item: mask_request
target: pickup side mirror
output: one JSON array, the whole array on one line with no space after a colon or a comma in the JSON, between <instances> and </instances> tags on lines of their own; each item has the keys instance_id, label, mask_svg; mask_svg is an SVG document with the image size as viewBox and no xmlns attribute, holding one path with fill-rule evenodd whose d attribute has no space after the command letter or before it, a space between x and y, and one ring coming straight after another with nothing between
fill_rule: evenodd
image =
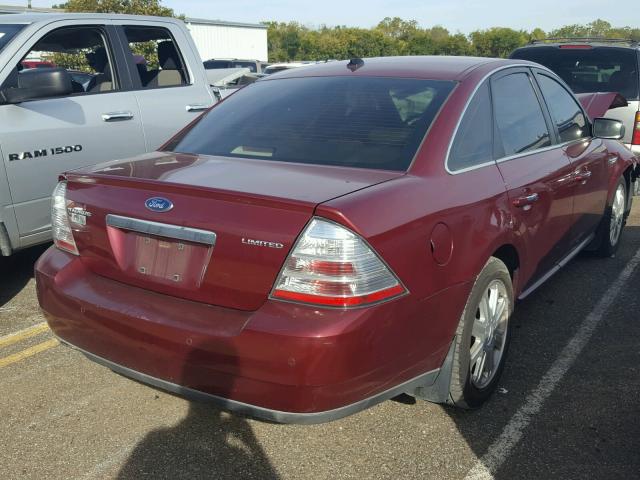
<instances>
[{"instance_id":1,"label":"pickup side mirror","mask_svg":"<svg viewBox=\"0 0 640 480\"><path fill-rule=\"evenodd\" d=\"M11 87L0 90L0 97L2 97L3 103L11 104L15 104L34 99L61 96L68 95L73 93L72 79L70 74L63 68L37 68L23 71L18 73L17 78L17 87Z\"/></svg>"},{"instance_id":2,"label":"pickup side mirror","mask_svg":"<svg viewBox=\"0 0 640 480\"><path fill-rule=\"evenodd\" d=\"M625 127L622 122L613 119L600 117L594 119L592 127L593 136L598 138L619 140L623 138L625 134Z\"/></svg>"}]
</instances>

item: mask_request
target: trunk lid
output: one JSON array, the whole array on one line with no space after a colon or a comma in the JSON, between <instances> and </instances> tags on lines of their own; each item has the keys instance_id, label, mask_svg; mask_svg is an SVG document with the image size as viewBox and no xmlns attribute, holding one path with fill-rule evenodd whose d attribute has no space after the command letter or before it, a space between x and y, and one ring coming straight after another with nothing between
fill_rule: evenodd
<instances>
[{"instance_id":1,"label":"trunk lid","mask_svg":"<svg viewBox=\"0 0 640 480\"><path fill-rule=\"evenodd\" d=\"M110 162L67 174L67 199L73 202L70 209L74 237L83 263L95 273L127 284L195 301L245 310L256 310L265 301L294 242L320 203L401 176L405 172L396 172L178 154L157 152L131 160ZM167 200L173 205L164 211L152 211L145 203L154 198L163 199L150 207L160 209L170 206L162 203Z\"/></svg>"}]
</instances>

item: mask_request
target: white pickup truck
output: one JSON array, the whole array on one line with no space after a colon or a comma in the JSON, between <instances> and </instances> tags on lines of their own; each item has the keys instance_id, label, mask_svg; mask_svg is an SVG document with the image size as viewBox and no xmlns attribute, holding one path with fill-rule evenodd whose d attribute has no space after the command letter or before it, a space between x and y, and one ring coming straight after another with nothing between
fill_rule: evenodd
<instances>
[{"instance_id":1,"label":"white pickup truck","mask_svg":"<svg viewBox=\"0 0 640 480\"><path fill-rule=\"evenodd\" d=\"M197 50L185 25L177 19L109 14L25 14L0 16L0 190L0 251L6 256L17 250L50 240L50 196L60 172L104 161L127 157L155 150L173 135L216 101Z\"/></svg>"}]
</instances>

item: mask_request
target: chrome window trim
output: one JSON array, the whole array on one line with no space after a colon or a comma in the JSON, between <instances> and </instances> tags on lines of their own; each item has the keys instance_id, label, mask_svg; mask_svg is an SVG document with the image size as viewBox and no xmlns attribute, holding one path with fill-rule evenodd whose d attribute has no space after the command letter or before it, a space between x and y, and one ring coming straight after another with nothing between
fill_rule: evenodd
<instances>
[{"instance_id":1,"label":"chrome window trim","mask_svg":"<svg viewBox=\"0 0 640 480\"><path fill-rule=\"evenodd\" d=\"M486 162L480 164L457 170L453 170L449 169L449 159L455 138L461 125L461 122L477 92L484 83L492 76L498 72L512 68L525 68L529 69L533 67L543 70L550 73L555 76L552 70L540 65L526 64L512 64L502 66L493 70L484 76L477 84L473 91L470 95L457 121L456 126L449 142L444 164L446 172L451 175L455 175L464 173L491 165L494 165L517 158L562 147L576 140L560 144L555 144L550 146L521 153Z\"/></svg>"},{"instance_id":2,"label":"chrome window trim","mask_svg":"<svg viewBox=\"0 0 640 480\"><path fill-rule=\"evenodd\" d=\"M204 230L138 219L116 215L108 214L106 217L106 225L113 227L133 231L140 233L158 236L197 243L214 246L217 238L216 233Z\"/></svg>"}]
</instances>

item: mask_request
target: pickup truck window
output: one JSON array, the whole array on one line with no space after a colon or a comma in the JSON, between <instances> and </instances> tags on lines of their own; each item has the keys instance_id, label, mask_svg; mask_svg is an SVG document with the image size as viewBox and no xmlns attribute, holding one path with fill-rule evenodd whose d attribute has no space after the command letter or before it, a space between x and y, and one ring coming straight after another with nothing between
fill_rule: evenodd
<instances>
[{"instance_id":1,"label":"pickup truck window","mask_svg":"<svg viewBox=\"0 0 640 480\"><path fill-rule=\"evenodd\" d=\"M17 86L18 77L22 71L34 68L65 68L71 77L74 95L90 93L99 93L112 91L117 89L116 80L109 50L103 32L99 27L89 26L85 27L66 27L55 30L46 35L35 44L28 53L18 64L3 86L5 88Z\"/></svg>"},{"instance_id":2,"label":"pickup truck window","mask_svg":"<svg viewBox=\"0 0 640 480\"><path fill-rule=\"evenodd\" d=\"M23 29L25 25L13 24L0 24L0 52L4 48L15 35Z\"/></svg>"},{"instance_id":3,"label":"pickup truck window","mask_svg":"<svg viewBox=\"0 0 640 480\"><path fill-rule=\"evenodd\" d=\"M129 46L130 51L137 70L141 85L144 89L153 88L172 87L186 85L190 82L184 66L184 61L177 45L167 28L157 27L125 26L124 30Z\"/></svg>"},{"instance_id":4,"label":"pickup truck window","mask_svg":"<svg viewBox=\"0 0 640 480\"><path fill-rule=\"evenodd\" d=\"M175 144L168 147L178 152L314 164L403 171L408 168L427 130L454 86L454 82L395 78L349 77L312 77L258 81L226 99L207 114Z\"/></svg>"}]
</instances>

